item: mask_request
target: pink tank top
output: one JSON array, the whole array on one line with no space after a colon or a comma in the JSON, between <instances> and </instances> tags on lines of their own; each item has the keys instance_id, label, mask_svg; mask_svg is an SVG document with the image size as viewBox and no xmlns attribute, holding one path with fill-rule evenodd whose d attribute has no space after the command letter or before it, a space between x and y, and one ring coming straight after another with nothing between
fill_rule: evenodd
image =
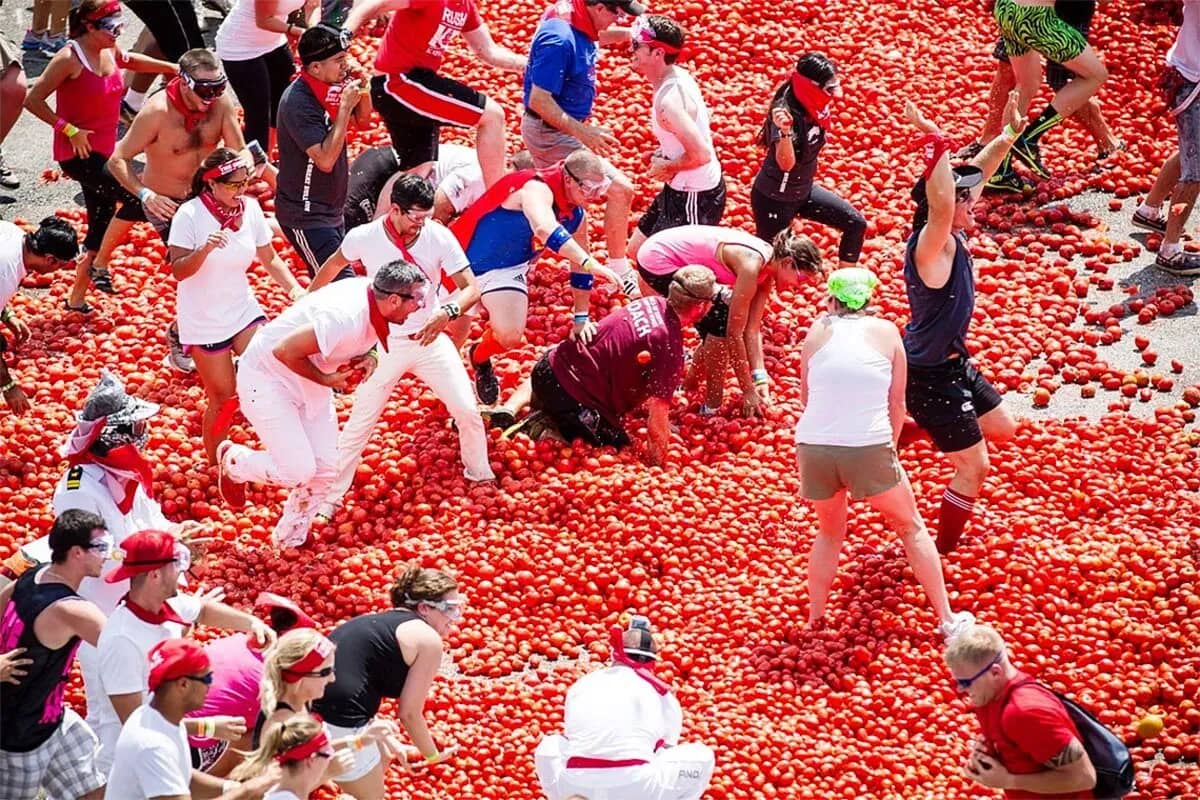
<instances>
[{"instance_id":1,"label":"pink tank top","mask_svg":"<svg viewBox=\"0 0 1200 800\"><path fill-rule=\"evenodd\" d=\"M766 263L772 255L772 245L740 229L706 225L684 225L655 233L642 244L636 255L639 266L651 274L668 275L687 265L695 264L709 267L714 273L719 284L733 286L737 276L717 258L717 249L722 243L745 246L759 253Z\"/></svg>"},{"instance_id":2,"label":"pink tank top","mask_svg":"<svg viewBox=\"0 0 1200 800\"><path fill-rule=\"evenodd\" d=\"M89 141L93 150L106 158L111 155L115 147L121 100L124 94L123 75L119 66L109 76L100 76L92 68L77 42L72 40L68 43L83 66L79 77L61 82L55 93L57 115L79 128L92 131ZM69 141L63 133L55 130L53 140L53 156L56 161L66 161L75 157ZM124 60L118 51L116 57L118 65Z\"/></svg>"}]
</instances>

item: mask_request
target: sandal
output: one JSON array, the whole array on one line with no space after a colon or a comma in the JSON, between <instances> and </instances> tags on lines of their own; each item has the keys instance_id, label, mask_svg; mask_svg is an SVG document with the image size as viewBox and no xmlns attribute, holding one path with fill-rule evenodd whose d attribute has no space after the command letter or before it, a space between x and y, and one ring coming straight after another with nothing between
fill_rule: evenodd
<instances>
[{"instance_id":1,"label":"sandal","mask_svg":"<svg viewBox=\"0 0 1200 800\"><path fill-rule=\"evenodd\" d=\"M94 309L85 301L79 306L72 306L69 301L69 299L64 299L64 307L67 311L87 315L92 313Z\"/></svg>"},{"instance_id":2,"label":"sandal","mask_svg":"<svg viewBox=\"0 0 1200 800\"><path fill-rule=\"evenodd\" d=\"M116 294L116 291L112 283L110 274L107 269L101 269L94 267L89 267L88 273L92 283L98 290L108 294Z\"/></svg>"}]
</instances>

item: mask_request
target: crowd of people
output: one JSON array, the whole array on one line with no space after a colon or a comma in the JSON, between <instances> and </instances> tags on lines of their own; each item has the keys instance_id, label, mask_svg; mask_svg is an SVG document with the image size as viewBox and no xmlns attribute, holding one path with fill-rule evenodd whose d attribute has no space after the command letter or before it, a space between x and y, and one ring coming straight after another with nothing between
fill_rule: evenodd
<instances>
[{"instance_id":1,"label":"crowd of people","mask_svg":"<svg viewBox=\"0 0 1200 800\"><path fill-rule=\"evenodd\" d=\"M626 418L645 406L647 462L668 463L671 405L681 386L701 394L700 414L721 415L730 368L742 395L736 413L758 416L773 402L761 332L774 290L822 280L829 299L803 341L802 412L795 431L801 495L814 506L818 527L808 564L809 628L821 628L847 524L847 495L866 499L893 524L937 618L950 672L979 712L984 739L963 770L975 783L1016 792L1087 797L1098 776L1066 707L1013 667L998 634L950 606L940 561L959 545L988 469L988 444L1012 436L1016 424L966 348L975 287L968 237L981 192L1023 190L1023 169L1042 179L1041 136L1074 115L1095 135L1100 162L1122 149L1093 97L1108 73L1087 37L1095 2L995 0L998 66L985 128L963 152L911 102L904 111L923 158L902 270L912 316L903 333L870 312L878 277L858 265L867 225L863 213L814 178L840 88L838 66L820 52L804 53L765 107L758 141L764 156L751 190L755 234L721 225L727 188L700 85L678 60L687 40L681 25L633 0L562 0L546 10L527 49L496 43L472 0L234 0L211 52L200 42L192 0L80 0L67 15L61 48L37 30L26 39L54 52L42 77L25 89L15 45L0 38L0 142L11 126L9 92L17 80L23 106L53 129L55 161L83 189L89 235L53 216L31 231L0 222L0 317L19 344L30 331L7 305L27 273L75 270L63 313L90 314L89 291L120 292L108 266L132 225L146 221L160 234L176 289L175 319L164 333L166 363L204 386L203 448L226 504L242 508L248 482L289 488L272 540L278 548L303 547L315 525L335 520L395 384L411 372L428 386L454 417L467 481L494 481L487 431L629 446ZM353 798L383 798L388 768L418 769L453 757L455 745L435 740L422 710L466 601L450 573L409 566L390 587L391 610L342 621L325 635L290 599L262 594L255 614L224 604L222 592L186 586L197 523L168 521L154 497L153 466L143 453L158 406L128 394L117 375L104 371L62 449L67 467L53 495L54 527L8 559L0 602L0 794L9 798L171 797L304 797L330 779ZM645 617L612 631L613 666L583 677L566 695L565 736L547 738L536 751L536 772L548 797L700 798L713 772L714 753L702 744L679 744L682 714L669 686L652 673L660 645ZM1180 140L1133 223L1165 234L1156 264L1171 274L1200 274L1200 259L1180 244L1200 181L1200 0L1183 0L1183 22L1169 55L1168 103ZM593 117L598 47L623 47L652 90L650 177L663 186L630 232L635 183L609 160L621 142ZM528 274L548 250L568 262L572 326L503 400L493 358L521 345L529 320ZM481 62L523 75L522 150L510 155L505 112L495 100L441 71L447 49L459 34ZM931 535L896 454L913 435L927 435L955 467ZM357 74L348 57L353 35L378 16L387 19L371 77ZM247 275L257 261L289 298L285 311L269 320ZM391 142L348 159L347 130L370 126L378 113ZM831 226L842 234L834 270L795 220ZM11 413L27 413L31 402L0 356L0 387ZM629 302L593 321L595 279L612 283ZM122 51L123 3L146 23L140 54ZM75 658L84 677L86 719L63 702ZM603 206L604 264L586 234L586 214ZM238 409L258 437L257 449L226 438ZM1027 122L1045 59L1055 96ZM476 149L439 142L446 125L475 131ZM274 190L273 216L245 191L258 178ZM201 647L186 634L195 624L233 633ZM307 274L297 276L271 242L279 231ZM333 395L352 394L351 418L339 431ZM686 370L685 329L701 338ZM379 716L384 700L396 701L396 722Z\"/></svg>"}]
</instances>

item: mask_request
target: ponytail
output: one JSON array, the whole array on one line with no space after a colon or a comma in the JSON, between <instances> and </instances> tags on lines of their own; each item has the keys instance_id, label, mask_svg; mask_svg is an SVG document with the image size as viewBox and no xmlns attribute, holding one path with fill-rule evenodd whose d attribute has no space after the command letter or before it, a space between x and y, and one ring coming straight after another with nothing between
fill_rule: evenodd
<instances>
[{"instance_id":1,"label":"ponytail","mask_svg":"<svg viewBox=\"0 0 1200 800\"><path fill-rule=\"evenodd\" d=\"M312 740L324 731L322 723L309 714L300 713L283 722L272 724L265 728L262 734L259 747L250 753L245 760L231 771L229 778L236 781L245 781L261 776L279 755ZM296 763L284 764L284 769L295 769Z\"/></svg>"}]
</instances>

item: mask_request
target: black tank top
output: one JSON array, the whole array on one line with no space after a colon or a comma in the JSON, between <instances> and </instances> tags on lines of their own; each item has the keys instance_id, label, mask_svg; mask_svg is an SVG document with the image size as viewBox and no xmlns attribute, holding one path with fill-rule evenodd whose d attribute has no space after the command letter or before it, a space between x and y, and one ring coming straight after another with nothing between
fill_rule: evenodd
<instances>
[{"instance_id":1,"label":"black tank top","mask_svg":"<svg viewBox=\"0 0 1200 800\"><path fill-rule=\"evenodd\" d=\"M353 228L371 221L376 211L376 205L379 194L388 180L401 169L394 151L390 146L371 148L360 154L350 165L346 202L344 208L344 221L348 232Z\"/></svg>"},{"instance_id":2,"label":"black tank top","mask_svg":"<svg viewBox=\"0 0 1200 800\"><path fill-rule=\"evenodd\" d=\"M975 306L975 284L970 254L960 234L954 233L955 249L950 277L945 285L936 289L928 287L922 280L916 267L914 255L919 233L914 231L907 244L904 261L904 275L912 319L906 326L903 340L909 363L918 366L935 366L945 362L954 353L965 359L968 355L965 338Z\"/></svg>"},{"instance_id":3,"label":"black tank top","mask_svg":"<svg viewBox=\"0 0 1200 800\"><path fill-rule=\"evenodd\" d=\"M336 679L327 687L323 696L313 704L313 710L327 722L336 726L354 728L366 725L376 714L383 698L395 698L401 694L410 668L404 660L396 639L396 628L402 623L421 618L409 609L397 609L386 612L361 615L344 623L329 634L329 638L337 647L335 658Z\"/></svg>"},{"instance_id":4,"label":"black tank top","mask_svg":"<svg viewBox=\"0 0 1200 800\"><path fill-rule=\"evenodd\" d=\"M792 169L785 172L779 164L775 152L775 144L783 134L771 119L767 120L769 143L764 161L753 183L753 190L769 198L783 202L798 202L806 200L811 193L818 164L819 153L826 141L825 129L809 117L807 112L792 99L790 88L785 94L787 106L793 116L792 142L796 160Z\"/></svg>"},{"instance_id":5,"label":"black tank top","mask_svg":"<svg viewBox=\"0 0 1200 800\"><path fill-rule=\"evenodd\" d=\"M262 733L267 719L267 715L264 709L259 709L252 735L252 746L255 750L260 746ZM290 705L281 701L276 703L273 713L281 708L294 713L297 713Z\"/></svg>"},{"instance_id":6,"label":"black tank top","mask_svg":"<svg viewBox=\"0 0 1200 800\"><path fill-rule=\"evenodd\" d=\"M41 644L34 632L34 624L38 616L50 606L64 599L80 597L71 587L58 582L39 584L34 578L45 570L29 570L19 578L0 621L0 653L19 647L26 648L22 658L32 659L33 663L25 667L27 674L18 686L8 682L0 683L0 749L11 752L30 752L48 740L62 722L64 711L63 698L71 667L80 639L73 636L62 648L50 649Z\"/></svg>"}]
</instances>

